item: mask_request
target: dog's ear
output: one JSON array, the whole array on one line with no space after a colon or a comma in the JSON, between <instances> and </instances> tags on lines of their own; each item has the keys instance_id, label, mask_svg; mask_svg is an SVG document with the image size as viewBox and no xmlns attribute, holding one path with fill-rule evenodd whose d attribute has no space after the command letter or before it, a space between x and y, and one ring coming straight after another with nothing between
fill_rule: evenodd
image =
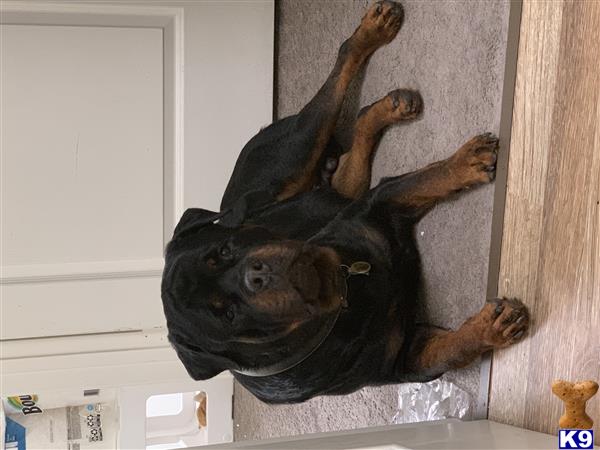
<instances>
[{"instance_id":1,"label":"dog's ear","mask_svg":"<svg viewBox=\"0 0 600 450\"><path fill-rule=\"evenodd\" d=\"M224 216L228 212L221 212L219 213L199 208L190 208L185 211L175 229L173 237L174 239L183 237L205 226L210 223L212 223Z\"/></svg>"},{"instance_id":2,"label":"dog's ear","mask_svg":"<svg viewBox=\"0 0 600 450\"><path fill-rule=\"evenodd\" d=\"M178 339L174 339L170 337L169 339L176 351L179 358L182 362L189 375L195 380L205 380L214 377L226 369L226 359L209 353L197 347L181 343Z\"/></svg>"},{"instance_id":3,"label":"dog's ear","mask_svg":"<svg viewBox=\"0 0 600 450\"><path fill-rule=\"evenodd\" d=\"M234 203L232 207L220 212L215 212L199 208L190 208L185 211L175 229L173 238L180 238L192 233L205 226L218 220L221 225L228 227L236 227L241 225L245 220L248 217L273 203L275 201L272 192L268 190L262 190L258 191L250 191L245 194Z\"/></svg>"},{"instance_id":4,"label":"dog's ear","mask_svg":"<svg viewBox=\"0 0 600 450\"><path fill-rule=\"evenodd\" d=\"M272 192L268 190L257 190L248 192L236 201L228 211L228 212L220 221L221 224L228 227L235 227L240 226L248 217L273 203L275 199Z\"/></svg>"}]
</instances>

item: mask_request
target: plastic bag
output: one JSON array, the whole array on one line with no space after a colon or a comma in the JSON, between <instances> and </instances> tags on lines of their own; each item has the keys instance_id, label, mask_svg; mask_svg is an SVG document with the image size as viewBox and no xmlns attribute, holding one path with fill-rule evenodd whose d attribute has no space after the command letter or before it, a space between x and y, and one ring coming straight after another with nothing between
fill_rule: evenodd
<instances>
[{"instance_id":1,"label":"plastic bag","mask_svg":"<svg viewBox=\"0 0 600 450\"><path fill-rule=\"evenodd\" d=\"M407 383L399 386L398 399L398 410L391 421L396 424L429 421L452 418L469 419L471 412L471 399L469 394L454 384L445 380L437 379L427 383Z\"/></svg>"}]
</instances>

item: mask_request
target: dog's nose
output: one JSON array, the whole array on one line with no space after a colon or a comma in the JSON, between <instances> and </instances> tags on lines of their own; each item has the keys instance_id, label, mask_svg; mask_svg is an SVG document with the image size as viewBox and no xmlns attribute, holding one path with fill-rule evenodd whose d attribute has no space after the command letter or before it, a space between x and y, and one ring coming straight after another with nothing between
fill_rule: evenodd
<instances>
[{"instance_id":1,"label":"dog's nose","mask_svg":"<svg viewBox=\"0 0 600 450\"><path fill-rule=\"evenodd\" d=\"M250 292L255 293L266 287L269 283L271 278L270 274L271 270L268 265L260 261L251 261L245 270L244 281L246 287Z\"/></svg>"}]
</instances>

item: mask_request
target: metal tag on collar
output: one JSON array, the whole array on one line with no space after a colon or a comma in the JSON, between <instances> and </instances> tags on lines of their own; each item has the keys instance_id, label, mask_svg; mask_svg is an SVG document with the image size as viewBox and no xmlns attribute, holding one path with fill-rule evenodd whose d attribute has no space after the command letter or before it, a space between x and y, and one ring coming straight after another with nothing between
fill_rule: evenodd
<instances>
[{"instance_id":1,"label":"metal tag on collar","mask_svg":"<svg viewBox=\"0 0 600 450\"><path fill-rule=\"evenodd\" d=\"M342 268L346 271L347 276L360 275L369 275L371 268L370 263L363 261L356 261L350 266L342 265Z\"/></svg>"},{"instance_id":2,"label":"metal tag on collar","mask_svg":"<svg viewBox=\"0 0 600 450\"><path fill-rule=\"evenodd\" d=\"M357 261L352 264L348 269L348 274L351 275L369 275L371 268L371 267L370 263L363 261Z\"/></svg>"}]
</instances>

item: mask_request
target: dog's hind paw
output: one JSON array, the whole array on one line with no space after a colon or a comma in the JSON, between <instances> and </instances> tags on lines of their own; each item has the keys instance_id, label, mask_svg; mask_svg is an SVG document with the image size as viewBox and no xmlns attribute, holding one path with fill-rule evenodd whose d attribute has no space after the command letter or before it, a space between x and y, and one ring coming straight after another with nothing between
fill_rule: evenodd
<instances>
[{"instance_id":1,"label":"dog's hind paw","mask_svg":"<svg viewBox=\"0 0 600 450\"><path fill-rule=\"evenodd\" d=\"M404 15L403 8L399 3L388 0L383 0L375 3L371 6L363 18L361 24L357 30L355 36L363 46L373 50L392 41L400 29L403 21Z\"/></svg>"},{"instance_id":2,"label":"dog's hind paw","mask_svg":"<svg viewBox=\"0 0 600 450\"><path fill-rule=\"evenodd\" d=\"M389 93L383 98L371 105L365 107L359 112L357 124L363 125L361 133L367 128L373 133L377 132L383 128L397 122L415 118L422 112L423 102L419 92L405 89L398 89Z\"/></svg>"},{"instance_id":3,"label":"dog's hind paw","mask_svg":"<svg viewBox=\"0 0 600 450\"><path fill-rule=\"evenodd\" d=\"M399 89L391 92L386 96L389 109L389 115L393 122L415 118L422 112L423 106L423 101L419 92L405 89Z\"/></svg>"}]
</instances>

